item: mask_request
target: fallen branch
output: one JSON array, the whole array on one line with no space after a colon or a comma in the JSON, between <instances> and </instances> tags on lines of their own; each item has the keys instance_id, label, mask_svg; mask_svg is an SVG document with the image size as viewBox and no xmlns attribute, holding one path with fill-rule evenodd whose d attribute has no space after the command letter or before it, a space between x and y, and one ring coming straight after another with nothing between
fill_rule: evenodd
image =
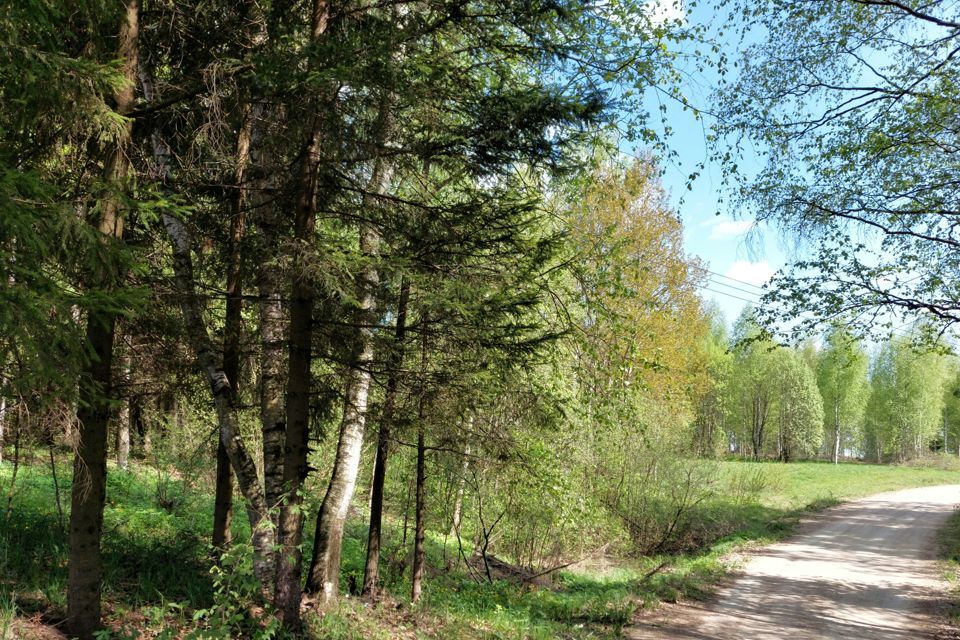
<instances>
[{"instance_id":1,"label":"fallen branch","mask_svg":"<svg viewBox=\"0 0 960 640\"><path fill-rule=\"evenodd\" d=\"M587 559L601 554L607 550L609 543L606 544L591 552L574 560L566 562L544 570L529 576L523 577L521 582L529 583L537 579L579 563Z\"/></svg>"}]
</instances>

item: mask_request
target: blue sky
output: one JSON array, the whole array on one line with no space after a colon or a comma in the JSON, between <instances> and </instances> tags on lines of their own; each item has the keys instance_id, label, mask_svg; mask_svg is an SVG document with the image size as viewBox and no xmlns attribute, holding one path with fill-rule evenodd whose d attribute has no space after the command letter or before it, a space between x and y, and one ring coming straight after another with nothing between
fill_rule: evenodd
<instances>
[{"instance_id":1,"label":"blue sky","mask_svg":"<svg viewBox=\"0 0 960 640\"><path fill-rule=\"evenodd\" d=\"M684 224L685 247L688 253L700 258L709 271L703 293L705 300L716 300L728 323L732 323L749 302L756 302L761 294L760 287L787 263L787 255L780 243L776 231L757 224L750 216L730 209L723 201L720 168L708 161L705 124L675 104L667 104L666 121L674 131L667 143L677 153L676 160L665 163L663 181ZM702 77L686 87L687 99L698 105L708 105L712 78ZM674 19L683 15L677 0L650 0L648 4L656 14L666 19ZM691 21L708 21L712 16L713 8L709 2L701 5L690 14ZM700 162L707 166L688 192L687 177ZM749 173L758 168L754 158L738 158L739 165ZM726 44L726 52L731 59L739 59L738 42Z\"/></svg>"}]
</instances>

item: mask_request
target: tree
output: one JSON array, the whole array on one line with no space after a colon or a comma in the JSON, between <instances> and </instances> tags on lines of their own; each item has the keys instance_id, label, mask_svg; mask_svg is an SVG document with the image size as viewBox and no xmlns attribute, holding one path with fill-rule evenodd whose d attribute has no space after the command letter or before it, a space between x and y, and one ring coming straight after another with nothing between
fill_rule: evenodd
<instances>
[{"instance_id":1,"label":"tree","mask_svg":"<svg viewBox=\"0 0 960 640\"><path fill-rule=\"evenodd\" d=\"M8 399L26 407L79 403L80 438L74 476L68 608L70 629L85 638L98 626L107 430L112 402L125 401L123 428L156 422L154 451L182 446L184 435L208 431L189 422L216 422L216 499L213 539L220 550L227 547L234 477L248 516L260 603L272 601L292 633L299 627L304 512L322 495L307 588L333 600L339 586L341 538L361 469L368 416L381 417L380 482L385 484L388 438L403 438L417 405L416 565L422 578L425 533L438 514L440 461L460 475L457 522L479 496L504 512L516 495L552 485L526 476L524 453L535 455L551 479L548 429L558 425L567 391L604 390L601 430L620 416L667 440L689 443L690 391L704 380L703 355L684 340L707 334L696 292L696 266L682 251L680 222L667 206L651 159L591 172L592 154L616 119L631 137L651 137L639 89L671 78L669 44L683 38L634 3L429 2L421 6L329 3L181 2L111 5L92 0L63 7L26 2L0 20L0 132L0 424L6 420ZM563 337L573 328L589 336L576 346L593 375L566 386L553 367L576 369ZM500 473L513 492L504 504L495 486L481 477L488 468ZM402 357L405 338L425 351L419 371ZM555 521L570 530L580 508L559 504ZM260 433L242 432L259 409ZM124 335L124 351L113 358L117 330ZM563 201L570 188L587 199ZM591 264L573 274L576 256ZM197 458L215 453L197 443ZM465 466L461 451L480 459Z\"/></svg>"},{"instance_id":2,"label":"tree","mask_svg":"<svg viewBox=\"0 0 960 640\"><path fill-rule=\"evenodd\" d=\"M72 634L86 639L100 626L100 595L103 567L100 548L106 487L107 440L111 409L113 351L117 312L90 310L87 319L87 340L92 352L81 374L78 418L79 428L79 444L74 462L70 522L70 553L68 587L68 627ZM100 201L97 228L107 243L121 241L123 237L123 215L118 194L129 177L130 167L128 158L133 123L126 120L124 130L105 151L103 165L104 182L114 193ZM127 0L120 19L118 53L123 66L123 78L113 96L116 114L124 119L134 106L138 60L139 0ZM108 293L119 285L123 274L115 263L89 279L91 285Z\"/></svg>"},{"instance_id":3,"label":"tree","mask_svg":"<svg viewBox=\"0 0 960 640\"><path fill-rule=\"evenodd\" d=\"M833 435L826 440L831 444L833 461L837 463L842 451L853 448L858 443L862 442L860 431L869 391L867 372L869 361L861 346L842 324L834 323L825 336L825 344L817 364L817 381L823 401L823 411L825 419L825 433Z\"/></svg>"},{"instance_id":4,"label":"tree","mask_svg":"<svg viewBox=\"0 0 960 640\"><path fill-rule=\"evenodd\" d=\"M707 379L699 395L696 411L693 445L694 451L698 456L712 456L727 448L726 435L730 396L729 386L732 381L733 356L724 320L718 308L708 309L711 322L711 330L705 340L705 356L707 363Z\"/></svg>"},{"instance_id":5,"label":"tree","mask_svg":"<svg viewBox=\"0 0 960 640\"><path fill-rule=\"evenodd\" d=\"M945 392L943 414L943 451L947 453L955 451L960 457L960 373L957 369L956 362L952 361L948 371L947 383L945 387Z\"/></svg>"},{"instance_id":6,"label":"tree","mask_svg":"<svg viewBox=\"0 0 960 640\"><path fill-rule=\"evenodd\" d=\"M865 449L871 457L879 462L890 459L902 461L922 456L941 432L944 395L947 379L946 359L937 353L915 351L908 338L895 338L882 346L871 370L871 394L866 408Z\"/></svg>"},{"instance_id":7,"label":"tree","mask_svg":"<svg viewBox=\"0 0 960 640\"><path fill-rule=\"evenodd\" d=\"M735 324L733 333L734 355L732 382L730 386L731 402L731 431L739 451L748 450L756 460L763 455L769 433L775 390L775 358L773 354L777 347L758 324L755 309L747 306Z\"/></svg>"},{"instance_id":8,"label":"tree","mask_svg":"<svg viewBox=\"0 0 960 640\"><path fill-rule=\"evenodd\" d=\"M742 33L762 33L761 41L744 48L740 75L719 90L717 138L731 144L718 153L738 185L733 198L737 208L778 224L791 238L808 244L810 257L797 261L765 298L770 319L782 314L798 319L797 332L843 317L854 321L852 330L861 333L873 327L891 327L889 312L923 315L931 322L929 340L960 318L960 283L943 275L956 272L960 255L954 229L957 163L955 125L960 107L960 64L955 54L960 36L960 15L955 4L939 0L923 3L888 0L844 0L836 2L773 1L729 3L731 20ZM759 151L762 167L755 176L747 176L736 163L746 143Z\"/></svg>"},{"instance_id":9,"label":"tree","mask_svg":"<svg viewBox=\"0 0 960 640\"><path fill-rule=\"evenodd\" d=\"M778 434L777 445L778 458L785 463L804 456L809 457L817 452L823 439L823 425L824 417L823 400L818 390L814 373L805 361L802 355L792 349L782 348L776 350L771 372L775 379L776 391L776 404L775 417Z\"/></svg>"},{"instance_id":10,"label":"tree","mask_svg":"<svg viewBox=\"0 0 960 640\"><path fill-rule=\"evenodd\" d=\"M576 378L589 421L596 421L598 426L620 421L633 423L644 406L657 405L664 414L675 416L675 430L661 429L660 433L682 440L691 416L691 389L704 383L707 372L702 348L689 349L689 340L706 340L709 328L697 290L703 272L698 262L684 252L681 223L669 206L652 157L621 161L617 158L601 165L571 192L568 217L569 235L576 258L570 299L580 301L572 310L577 339L572 345L577 371Z\"/></svg>"}]
</instances>

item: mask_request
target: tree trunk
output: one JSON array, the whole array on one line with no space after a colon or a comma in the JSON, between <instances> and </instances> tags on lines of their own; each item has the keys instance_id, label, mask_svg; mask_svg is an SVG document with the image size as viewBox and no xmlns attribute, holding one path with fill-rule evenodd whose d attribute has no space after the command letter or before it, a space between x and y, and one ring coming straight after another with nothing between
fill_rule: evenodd
<instances>
[{"instance_id":1,"label":"tree trunk","mask_svg":"<svg viewBox=\"0 0 960 640\"><path fill-rule=\"evenodd\" d=\"M118 421L117 462L119 467L124 471L128 470L129 465L130 445L130 422L131 416L130 405L131 399L125 399L120 406Z\"/></svg>"},{"instance_id":2,"label":"tree trunk","mask_svg":"<svg viewBox=\"0 0 960 640\"><path fill-rule=\"evenodd\" d=\"M286 426L284 400L286 356L285 320L281 298L281 264L276 260L268 259L257 268L261 351L260 356L260 413L263 453L264 493L275 525L279 526L278 511L283 491L283 451ZM280 110L273 108L268 109L260 97L255 94L249 97L245 120L249 128L248 163L243 176L244 185L241 191L247 193L246 206L252 219L260 231L262 245L260 249L266 255L279 253L279 225L275 203L275 175L278 171L272 153L265 143L269 124ZM257 17L250 22L255 29L250 35L251 49L267 45L268 35L259 5L252 1L247 9Z\"/></svg>"},{"instance_id":3,"label":"tree trunk","mask_svg":"<svg viewBox=\"0 0 960 640\"><path fill-rule=\"evenodd\" d=\"M286 426L284 398L285 381L284 370L286 366L285 318L281 298L281 266L274 260L269 260L258 269L257 284L258 289L261 351L260 356L260 417L263 449L264 491L274 525L279 526L278 514L283 491L283 451ZM250 184L251 210L260 230L265 251L279 251L278 223L271 193L271 169L266 166L266 154L261 146L264 135L265 111L261 105L253 103L251 114L251 170L253 174Z\"/></svg>"},{"instance_id":4,"label":"tree trunk","mask_svg":"<svg viewBox=\"0 0 960 640\"><path fill-rule=\"evenodd\" d=\"M418 426L416 492L416 514L413 561L411 599L413 603L417 603L421 596L424 565L425 515L426 517L425 496L425 460L424 413L421 408ZM424 401L421 397L421 407Z\"/></svg>"},{"instance_id":5,"label":"tree trunk","mask_svg":"<svg viewBox=\"0 0 960 640\"><path fill-rule=\"evenodd\" d=\"M284 317L280 299L278 276L276 267L268 266L263 268L258 279L258 290L260 298L261 360L260 365L260 413L263 449L264 488L267 502L272 514L278 509L282 495L283 481L283 444L286 427L284 413L285 409L283 399L284 379L282 371L285 364Z\"/></svg>"},{"instance_id":6,"label":"tree trunk","mask_svg":"<svg viewBox=\"0 0 960 640\"><path fill-rule=\"evenodd\" d=\"M13 464L10 481L7 491L7 497L5 513L5 520L9 522L12 512L13 505L12 505L15 493L20 460L20 445L22 432L24 427L18 419L14 432L13 455Z\"/></svg>"},{"instance_id":7,"label":"tree trunk","mask_svg":"<svg viewBox=\"0 0 960 640\"><path fill-rule=\"evenodd\" d=\"M233 474L228 453L221 439L218 437L216 458L215 495L212 538L212 544L217 555L221 554L230 547L232 540L232 526L233 514L232 505L233 483Z\"/></svg>"},{"instance_id":8,"label":"tree trunk","mask_svg":"<svg viewBox=\"0 0 960 640\"><path fill-rule=\"evenodd\" d=\"M100 624L100 589L103 570L100 548L106 480L107 430L110 417L111 372L115 327L115 317L111 314L90 311L86 335L92 362L82 371L81 401L78 413L79 429L79 442L74 460L69 543L70 551L68 586L68 610L67 623L70 634L82 638L90 638Z\"/></svg>"},{"instance_id":9,"label":"tree trunk","mask_svg":"<svg viewBox=\"0 0 960 640\"><path fill-rule=\"evenodd\" d=\"M250 149L253 123L251 109L247 104L237 139L235 159L236 164L234 182L236 188L234 196L231 200L230 223L226 281L226 302L223 351L223 370L231 384L232 402L238 405L240 371L241 345L243 330L242 308L243 244L246 228L245 172L250 160ZM231 542L233 480L227 452L222 442L218 440L216 478L215 505L212 540L214 547L222 552Z\"/></svg>"},{"instance_id":10,"label":"tree trunk","mask_svg":"<svg viewBox=\"0 0 960 640\"><path fill-rule=\"evenodd\" d=\"M345 404L332 476L318 515L313 558L306 589L312 593L320 593L323 604L328 604L336 599L338 591L340 556L344 524L356 484L364 433L367 406L371 377L370 368L373 358L373 331L376 288L378 284L378 275L372 259L378 250L379 236L372 226L366 225L361 229L360 250L368 258L360 278L358 296L359 303L356 358L347 375ZM366 209L374 205L375 197L385 193L392 173L392 161L380 155L375 161L367 191L364 195L362 205ZM388 127L385 122L391 101L385 100L382 105L382 140L386 139Z\"/></svg>"},{"instance_id":11,"label":"tree trunk","mask_svg":"<svg viewBox=\"0 0 960 640\"><path fill-rule=\"evenodd\" d=\"M121 359L122 365L122 378L120 382L122 390L118 395L122 398L117 419L117 436L116 441L117 463L122 470L126 471L129 465L131 408L132 400L130 396L131 392L131 358L130 347L124 349Z\"/></svg>"},{"instance_id":12,"label":"tree trunk","mask_svg":"<svg viewBox=\"0 0 960 640\"><path fill-rule=\"evenodd\" d=\"M280 611L283 624L290 630L299 630L302 568L302 533L303 523L301 486L307 474L309 433L313 319L315 300L314 284L306 274L295 270L291 290L287 389L286 400L286 428L283 465L283 485L286 495L281 507L279 526L280 555L278 560L274 606ZM320 157L320 132L318 128L313 135L301 172L294 228L294 238L299 248L312 245L315 228L315 208Z\"/></svg>"},{"instance_id":13,"label":"tree trunk","mask_svg":"<svg viewBox=\"0 0 960 640\"><path fill-rule=\"evenodd\" d=\"M389 374L380 424L370 503L370 519L367 552L362 591L362 595L375 596L378 590L384 489L386 474L386 467L389 455L389 440L395 405L399 373L402 366L408 301L409 297L409 282L404 278L401 282L397 308L394 342L388 365Z\"/></svg>"},{"instance_id":14,"label":"tree trunk","mask_svg":"<svg viewBox=\"0 0 960 640\"><path fill-rule=\"evenodd\" d=\"M368 327L361 330L362 349L348 376L345 404L331 480L318 514L313 559L307 585L308 592L321 594L323 604L333 603L338 594L339 568L343 529L354 491L358 472L363 439L369 390L371 379L369 368L373 355L372 333ZM372 292L364 298L364 307L372 306Z\"/></svg>"},{"instance_id":15,"label":"tree trunk","mask_svg":"<svg viewBox=\"0 0 960 640\"><path fill-rule=\"evenodd\" d=\"M462 516L462 509L465 491L466 477L469 465L469 458L471 450L470 444L466 443L464 450L461 475L458 481L458 486L453 509L452 516L451 527L449 537L453 537L459 534ZM472 416L469 423L474 422Z\"/></svg>"},{"instance_id":16,"label":"tree trunk","mask_svg":"<svg viewBox=\"0 0 960 640\"><path fill-rule=\"evenodd\" d=\"M207 377L220 428L220 437L236 475L241 492L246 500L247 515L250 523L254 555L253 567L255 575L265 590L270 585L273 574L273 528L255 463L247 451L240 436L236 409L232 402L230 382L217 361L216 353L208 334L202 317L200 301L195 291L189 235L180 220L166 212L162 218L173 247L175 280L180 296L180 305L191 346L195 352L198 365Z\"/></svg>"},{"instance_id":17,"label":"tree trunk","mask_svg":"<svg viewBox=\"0 0 960 640\"><path fill-rule=\"evenodd\" d=\"M0 395L0 465L2 465L3 459L3 449L5 433L7 409L7 400L5 396ZM0 387L3 386L2 381L0 381Z\"/></svg>"},{"instance_id":18,"label":"tree trunk","mask_svg":"<svg viewBox=\"0 0 960 640\"><path fill-rule=\"evenodd\" d=\"M839 425L837 425L835 430L835 434L834 453L833 460L835 464L838 464L839 458L840 446L841 438L841 434Z\"/></svg>"},{"instance_id":19,"label":"tree trunk","mask_svg":"<svg viewBox=\"0 0 960 640\"><path fill-rule=\"evenodd\" d=\"M308 444L310 411L312 322L315 303L314 282L303 272L295 272L291 283L290 325L286 403L286 425L283 455L283 489L284 493L279 520L279 552L276 567L276 587L273 604L279 611L283 625L297 633L301 625L299 613L301 598L303 513L301 486L308 472ZM298 250L312 246L314 236L324 121L316 114L304 159L301 165L295 208L294 237ZM314 0L311 23L311 40L318 41L326 31L330 15L329 0Z\"/></svg>"},{"instance_id":20,"label":"tree trunk","mask_svg":"<svg viewBox=\"0 0 960 640\"><path fill-rule=\"evenodd\" d=\"M273 547L275 538L257 468L243 442L239 432L239 423L230 381L223 369L223 363L218 359L203 318L203 308L195 287L191 250L191 238L181 220L171 213L163 212L161 217L172 247L174 279L189 343L194 351L198 367L207 377L218 420L220 437L236 475L241 492L246 500L246 509L250 525L253 550L253 572L265 592L273 577ZM159 180L166 182L170 175L170 150L158 134L154 132L152 139L154 160ZM148 74L142 74L144 95L148 102L152 100L152 80Z\"/></svg>"},{"instance_id":21,"label":"tree trunk","mask_svg":"<svg viewBox=\"0 0 960 640\"><path fill-rule=\"evenodd\" d=\"M81 373L80 398L78 415L79 439L74 462L69 535L69 561L67 595L68 606L66 628L71 635L87 640L100 625L103 566L100 547L106 482L107 433L110 415L111 375L116 317L112 314L92 309L88 314L86 335L90 351L89 361ZM124 85L114 95L116 113L122 115L129 113L135 103L135 83L138 61L139 0L127 0L119 31L118 52L123 63ZM104 178L108 185L120 185L129 172L128 147L132 130L131 122L126 124L123 135L111 148L105 164ZM98 227L107 242L121 240L123 226L118 203L108 198L102 205ZM120 274L106 274L98 284L107 289L112 288Z\"/></svg>"}]
</instances>

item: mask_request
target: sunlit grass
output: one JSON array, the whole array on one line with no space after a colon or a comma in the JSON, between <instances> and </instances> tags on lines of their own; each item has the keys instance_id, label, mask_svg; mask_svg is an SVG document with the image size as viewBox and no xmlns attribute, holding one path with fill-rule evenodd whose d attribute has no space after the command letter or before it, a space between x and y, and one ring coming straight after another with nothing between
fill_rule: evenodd
<instances>
[{"instance_id":1,"label":"sunlit grass","mask_svg":"<svg viewBox=\"0 0 960 640\"><path fill-rule=\"evenodd\" d=\"M491 584L477 581L459 569L447 573L442 567L458 553L441 535L428 535L428 572L422 604L408 606L409 568L403 573L386 560L382 572L392 600L374 608L348 596L340 607L322 616L310 616L309 627L316 637L352 640L402 637L444 639L605 639L618 637L639 608L665 601L705 598L731 567L731 559L748 548L778 540L789 534L805 512L824 508L843 500L901 488L960 482L956 459L907 466L729 461L717 463L713 497L696 507L702 548L686 555L645 557L619 561L599 574L588 571L559 571L551 589L500 581ZM212 518L212 496L198 494L144 464L126 473L110 468L104 533L107 590L105 597L118 620L134 610L153 628L189 621L192 610L209 606L211 597L208 539ZM0 510L0 640L12 637L15 615L65 609L67 545L56 503L50 468L41 458L20 467L9 518ZM358 585L364 563L366 524L358 520L349 524L343 549L342 593L347 594ZM960 575L960 514L947 530L944 557L951 558L954 579ZM64 457L58 465L62 508L69 509L69 465ZM6 497L12 467L8 461L0 468L0 497ZM398 527L387 526L385 549L400 548ZM233 519L237 540L247 535L242 516Z\"/></svg>"}]
</instances>

